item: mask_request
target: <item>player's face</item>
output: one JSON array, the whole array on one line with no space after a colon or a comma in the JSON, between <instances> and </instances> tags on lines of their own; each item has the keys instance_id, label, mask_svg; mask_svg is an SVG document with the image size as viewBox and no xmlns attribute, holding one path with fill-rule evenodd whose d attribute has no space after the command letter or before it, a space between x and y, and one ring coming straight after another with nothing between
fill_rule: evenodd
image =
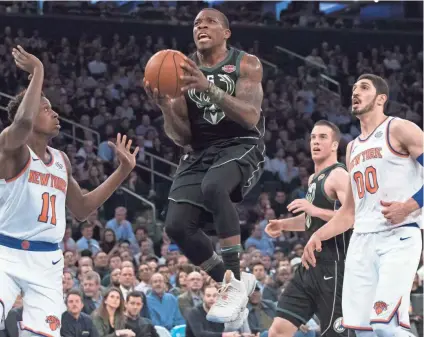
<instances>
[{"instance_id":1,"label":"player's face","mask_svg":"<svg viewBox=\"0 0 424 337\"><path fill-rule=\"evenodd\" d=\"M230 37L231 34L229 29L227 29L223 26L222 19L220 16L220 14L210 10L204 10L199 13L195 19L194 23L193 32L193 38L197 48L200 51L209 49L221 44Z\"/></svg>"},{"instance_id":2,"label":"player's face","mask_svg":"<svg viewBox=\"0 0 424 337\"><path fill-rule=\"evenodd\" d=\"M311 135L310 144L312 159L315 161L324 160L328 158L331 154L337 151L338 143L333 140L333 133L332 129L327 126L322 125L318 125L313 128Z\"/></svg>"},{"instance_id":3,"label":"player's face","mask_svg":"<svg viewBox=\"0 0 424 337\"><path fill-rule=\"evenodd\" d=\"M352 91L352 114L355 116L359 116L367 113L375 107L377 99L377 94L376 89L370 80L364 79L354 84Z\"/></svg>"},{"instance_id":4,"label":"player's face","mask_svg":"<svg viewBox=\"0 0 424 337\"><path fill-rule=\"evenodd\" d=\"M40 107L39 112L35 120L34 127L35 132L46 136L52 138L59 134L60 126L58 115L52 108L50 103L48 99L42 96L40 103Z\"/></svg>"}]
</instances>

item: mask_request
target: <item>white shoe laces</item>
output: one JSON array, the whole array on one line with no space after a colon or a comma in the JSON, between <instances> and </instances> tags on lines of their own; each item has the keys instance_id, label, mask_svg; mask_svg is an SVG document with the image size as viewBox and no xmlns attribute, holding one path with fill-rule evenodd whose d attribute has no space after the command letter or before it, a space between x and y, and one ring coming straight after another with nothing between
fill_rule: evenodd
<instances>
[{"instance_id":1,"label":"white shoe laces","mask_svg":"<svg viewBox=\"0 0 424 337\"><path fill-rule=\"evenodd\" d=\"M235 301L238 296L237 295L238 292L236 288L229 283L224 285L223 285L219 288L218 293L218 298L215 304L215 306L221 307L225 307L226 306L230 303Z\"/></svg>"}]
</instances>

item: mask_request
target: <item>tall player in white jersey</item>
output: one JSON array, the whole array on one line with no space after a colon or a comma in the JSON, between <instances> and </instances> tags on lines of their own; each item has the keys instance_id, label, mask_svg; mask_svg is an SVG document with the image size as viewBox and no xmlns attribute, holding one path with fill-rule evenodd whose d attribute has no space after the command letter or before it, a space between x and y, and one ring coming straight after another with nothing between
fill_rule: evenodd
<instances>
[{"instance_id":1,"label":"tall player in white jersey","mask_svg":"<svg viewBox=\"0 0 424 337\"><path fill-rule=\"evenodd\" d=\"M359 77L352 90L352 112L361 122L361 135L351 142L347 148L346 161L349 168L351 189L344 204L331 220L313 235L305 248L302 264L315 266L314 250L321 249L321 242L341 233L354 225L354 232L350 242L346 259L342 306L344 327L354 329L360 337L376 336L380 337L409 336L409 317L408 313L412 283L418 266L422 247L421 233L418 225L421 220L421 209L423 205L423 179L422 175L423 155L423 132L418 126L406 120L386 116L384 112L389 90L387 83L380 77L370 74L365 74Z\"/></svg>"},{"instance_id":2,"label":"tall player in white jersey","mask_svg":"<svg viewBox=\"0 0 424 337\"><path fill-rule=\"evenodd\" d=\"M58 135L60 127L57 113L52 110L50 103L42 93L44 70L42 62L19 46L12 53L17 66L30 74L31 80L27 90L12 99L8 107L9 118L12 124L0 133L0 325L0 330L4 328L4 321L18 294L23 293L23 320L20 325L22 335L60 336L61 315L64 310L62 287L63 257L58 245L64 235L66 223L65 204L78 220L82 220L104 203L126 178L135 166L135 156L138 150L130 152L131 140L126 145L126 136L122 138L118 135L117 145L109 144L115 148L120 164L116 171L101 185L90 193L83 195L79 186L72 176L71 165L67 156L60 151L47 146L50 139Z\"/></svg>"}]
</instances>

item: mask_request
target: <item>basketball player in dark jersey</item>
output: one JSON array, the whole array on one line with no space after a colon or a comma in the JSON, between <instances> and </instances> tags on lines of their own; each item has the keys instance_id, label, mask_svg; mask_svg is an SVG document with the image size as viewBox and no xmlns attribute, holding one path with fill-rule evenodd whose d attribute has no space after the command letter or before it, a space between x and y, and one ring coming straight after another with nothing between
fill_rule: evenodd
<instances>
[{"instance_id":1,"label":"basketball player in dark jersey","mask_svg":"<svg viewBox=\"0 0 424 337\"><path fill-rule=\"evenodd\" d=\"M341 299L345 258L349 239L349 232L322 243L322 249L317 255L317 267L309 270L300 265L295 272L293 278L278 300L277 315L269 331L269 337L292 337L301 325L306 325L315 313L320 321L321 334L325 336L337 337L348 334L341 324L342 318ZM308 191L305 199L298 199L289 204L288 210L294 213L303 212L301 214L292 218L280 220L271 220L265 230L271 237L278 237L283 230L290 231L307 231L310 236L333 217L338 203L343 203L347 192L349 177L345 166L337 161L337 151L340 138L340 132L337 126L330 122L323 120L317 122L312 130L310 143L312 156L315 166L315 172L309 179Z\"/></svg>"},{"instance_id":2,"label":"basketball player in dark jersey","mask_svg":"<svg viewBox=\"0 0 424 337\"><path fill-rule=\"evenodd\" d=\"M248 190L256 184L262 172L265 148L262 139L264 132L264 121L261 115L261 106L263 97L262 84L262 65L257 57L227 46L227 41L231 35L228 20L224 14L216 10L207 8L201 11L194 20L193 37L198 50L181 64L185 74L182 78L184 95L172 100L168 97L160 97L156 89L152 91L145 81L146 92L156 102L163 112L165 133L179 146L190 145L194 151L182 156L169 196L169 204L165 223L167 233L176 243L191 262L201 267L217 282L225 281L216 303L208 313L208 320L221 323L238 321L241 325L247 313L248 296L254 289L256 280L252 274L240 273L240 265L239 254L241 250L239 218L233 203L241 201ZM209 216L212 220L220 241L222 259L215 253L210 239L200 227Z\"/></svg>"}]
</instances>

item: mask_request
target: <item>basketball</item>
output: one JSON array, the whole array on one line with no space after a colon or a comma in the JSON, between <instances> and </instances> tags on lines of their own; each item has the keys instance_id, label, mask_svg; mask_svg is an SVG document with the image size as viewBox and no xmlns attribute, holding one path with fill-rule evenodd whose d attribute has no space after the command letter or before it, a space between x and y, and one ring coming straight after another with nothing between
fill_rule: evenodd
<instances>
[{"instance_id":1,"label":"basketball","mask_svg":"<svg viewBox=\"0 0 424 337\"><path fill-rule=\"evenodd\" d=\"M153 55L149 60L146 66L144 75L150 86L151 90L158 89L160 95L168 95L173 98L177 97L181 95L181 89L182 85L180 77L184 72L180 65L184 61L185 55L178 51L174 50L162 50Z\"/></svg>"}]
</instances>

